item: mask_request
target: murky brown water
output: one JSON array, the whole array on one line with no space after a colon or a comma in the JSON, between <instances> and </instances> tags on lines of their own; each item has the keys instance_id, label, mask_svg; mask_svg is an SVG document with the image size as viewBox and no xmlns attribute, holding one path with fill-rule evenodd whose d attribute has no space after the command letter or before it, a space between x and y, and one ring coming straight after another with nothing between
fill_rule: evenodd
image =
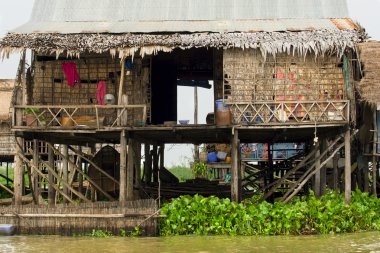
<instances>
[{"instance_id":1,"label":"murky brown water","mask_svg":"<svg viewBox=\"0 0 380 253\"><path fill-rule=\"evenodd\" d=\"M29 253L36 252L40 253L45 252L51 252L58 253L63 252L67 253L114 252L150 253L161 252L196 252L200 253L223 252L315 252L380 252L380 232L371 232L369 233L362 233L341 235L325 236L271 237L203 237L189 236L162 238L123 238L119 237L109 238L73 237L47 236L24 236L0 237L0 252L14 253L22 252Z\"/></svg>"}]
</instances>

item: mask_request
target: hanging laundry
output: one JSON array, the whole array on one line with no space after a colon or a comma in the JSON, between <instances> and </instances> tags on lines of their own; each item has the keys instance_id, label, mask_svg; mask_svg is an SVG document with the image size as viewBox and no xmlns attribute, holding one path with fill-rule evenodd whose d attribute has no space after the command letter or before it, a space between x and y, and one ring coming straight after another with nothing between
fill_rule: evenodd
<instances>
[{"instance_id":1,"label":"hanging laundry","mask_svg":"<svg viewBox=\"0 0 380 253\"><path fill-rule=\"evenodd\" d=\"M73 62L66 62L62 64L62 69L66 77L68 84L71 88L74 88L76 81L80 86L80 79L77 71L76 64Z\"/></svg>"},{"instance_id":2,"label":"hanging laundry","mask_svg":"<svg viewBox=\"0 0 380 253\"><path fill-rule=\"evenodd\" d=\"M103 102L104 97L106 94L106 87L107 85L105 81L99 81L98 85L97 86L97 100L99 105L105 105L104 100Z\"/></svg>"}]
</instances>

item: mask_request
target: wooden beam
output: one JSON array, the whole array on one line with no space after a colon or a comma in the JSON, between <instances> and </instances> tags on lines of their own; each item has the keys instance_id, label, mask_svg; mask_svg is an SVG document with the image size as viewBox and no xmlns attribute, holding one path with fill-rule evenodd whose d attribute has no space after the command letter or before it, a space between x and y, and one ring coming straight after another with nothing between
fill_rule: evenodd
<instances>
[{"instance_id":1,"label":"wooden beam","mask_svg":"<svg viewBox=\"0 0 380 253\"><path fill-rule=\"evenodd\" d=\"M25 151L23 151L23 147L24 139L19 137L16 137L16 153L15 158L14 179L14 191L15 205L17 206L22 205L23 182L24 171L23 162L23 161L19 154L21 154Z\"/></svg>"},{"instance_id":2,"label":"wooden beam","mask_svg":"<svg viewBox=\"0 0 380 253\"><path fill-rule=\"evenodd\" d=\"M345 176L345 202L347 205L350 204L351 198L351 143L350 128L348 128L345 133L345 143L344 141L345 149L345 170L344 168Z\"/></svg>"},{"instance_id":3,"label":"wooden beam","mask_svg":"<svg viewBox=\"0 0 380 253\"><path fill-rule=\"evenodd\" d=\"M133 148L134 144L134 140L133 139L129 139L128 142L128 155L127 170L126 177L127 175L126 186L126 200L128 201L133 200L133 191L134 167L134 152Z\"/></svg>"},{"instance_id":4,"label":"wooden beam","mask_svg":"<svg viewBox=\"0 0 380 253\"><path fill-rule=\"evenodd\" d=\"M120 62L121 66L120 83L119 82L118 96L118 105L122 105L123 89L124 82L125 70L125 59L123 56ZM121 126L122 124L122 117L119 117L118 121L118 125ZM122 114L121 113L121 109L118 110L118 115Z\"/></svg>"},{"instance_id":5,"label":"wooden beam","mask_svg":"<svg viewBox=\"0 0 380 253\"><path fill-rule=\"evenodd\" d=\"M337 153L333 158L333 183L332 188L334 191L338 191L339 189L339 172L338 167L339 157L339 153Z\"/></svg>"},{"instance_id":6,"label":"wooden beam","mask_svg":"<svg viewBox=\"0 0 380 253\"><path fill-rule=\"evenodd\" d=\"M120 138L120 178L119 197L119 202L123 205L126 201L127 181L127 138L124 129L121 133Z\"/></svg>"},{"instance_id":7,"label":"wooden beam","mask_svg":"<svg viewBox=\"0 0 380 253\"><path fill-rule=\"evenodd\" d=\"M48 205L50 206L54 206L55 204L55 194L56 194L53 184L49 183L48 190ZM48 147L48 163L51 168L55 170L54 158L54 154L53 150L49 145ZM54 178L53 175L49 169L48 171L48 182L54 182Z\"/></svg>"},{"instance_id":8,"label":"wooden beam","mask_svg":"<svg viewBox=\"0 0 380 253\"><path fill-rule=\"evenodd\" d=\"M68 145L62 145L62 152L63 156L62 165L62 175L63 181L68 182L68 163L69 165L68 158ZM67 195L69 195L69 191L66 183L65 185L64 183L63 188L63 192ZM67 202L66 200L65 202Z\"/></svg>"},{"instance_id":9,"label":"wooden beam","mask_svg":"<svg viewBox=\"0 0 380 253\"><path fill-rule=\"evenodd\" d=\"M145 153L145 159L144 176L145 182L146 184L150 184L152 179L152 156L150 150L150 145L149 143L145 143L144 147Z\"/></svg>"},{"instance_id":10,"label":"wooden beam","mask_svg":"<svg viewBox=\"0 0 380 253\"><path fill-rule=\"evenodd\" d=\"M64 198L65 199L69 202L73 204L75 204L75 202L66 194L61 190L60 189L58 185L54 184L54 182L49 182L49 184L52 184L56 191L61 194ZM34 166L23 154L19 153L20 158L26 163L29 163L31 166L32 167ZM41 172L38 170L37 169L37 173L39 173L41 177L46 178L46 175L45 175ZM49 180L48 176L47 179ZM59 178L58 176L57 179Z\"/></svg>"},{"instance_id":11,"label":"wooden beam","mask_svg":"<svg viewBox=\"0 0 380 253\"><path fill-rule=\"evenodd\" d=\"M315 167L317 162L312 165L300 180L298 180L294 186L282 197L281 201L284 203L288 203L292 197L294 197L302 188L311 177L315 175L315 174L322 166L326 165L328 161L330 161L333 157L344 145L344 143L341 143L325 161L321 163L319 167Z\"/></svg>"},{"instance_id":12,"label":"wooden beam","mask_svg":"<svg viewBox=\"0 0 380 253\"><path fill-rule=\"evenodd\" d=\"M79 156L84 160L88 162L89 164L93 166L93 168L97 170L102 174L104 175L118 185L121 184L117 180L102 169L91 160L86 157L83 153L83 152L70 146L69 145L69 149L76 153Z\"/></svg>"},{"instance_id":13,"label":"wooden beam","mask_svg":"<svg viewBox=\"0 0 380 253\"><path fill-rule=\"evenodd\" d=\"M327 170L326 165L322 167L320 171L320 195L324 195L326 191L327 177L326 172L327 174ZM321 153L323 153L328 147L327 143L327 139L325 138L323 138L321 142ZM325 160L326 159L326 155L325 155L320 159Z\"/></svg>"},{"instance_id":14,"label":"wooden beam","mask_svg":"<svg viewBox=\"0 0 380 253\"><path fill-rule=\"evenodd\" d=\"M241 193L240 180L241 182L240 175L241 175L240 170L240 165L239 148L240 150L238 135L238 131L239 130L235 129L233 131L233 135L231 139L232 154L231 155L232 162L231 171L231 200L236 202L240 202L241 200Z\"/></svg>"},{"instance_id":15,"label":"wooden beam","mask_svg":"<svg viewBox=\"0 0 380 253\"><path fill-rule=\"evenodd\" d=\"M38 145L39 143L37 139L34 139L33 142L33 164L35 169L34 170L32 166L32 173L31 173L33 188L33 193L32 193L35 197L36 204L38 205L39 203L40 190L39 181L39 176L37 171L35 170L39 170L39 149Z\"/></svg>"},{"instance_id":16,"label":"wooden beam","mask_svg":"<svg viewBox=\"0 0 380 253\"><path fill-rule=\"evenodd\" d=\"M134 187L140 189L141 185L141 143L137 141L134 141L134 156L135 178Z\"/></svg>"},{"instance_id":17,"label":"wooden beam","mask_svg":"<svg viewBox=\"0 0 380 253\"><path fill-rule=\"evenodd\" d=\"M320 197L321 193L320 189L321 183L321 177L320 170L317 170L314 177L314 185L313 190L316 197ZM318 168L320 167L320 150L317 150L316 153L315 157L316 161L315 163L315 167Z\"/></svg>"},{"instance_id":18,"label":"wooden beam","mask_svg":"<svg viewBox=\"0 0 380 253\"><path fill-rule=\"evenodd\" d=\"M283 183L284 183L289 176L293 174L299 170L301 168L314 156L315 156L316 150L319 149L319 145L315 146L312 151L299 163L293 168L290 170L288 170L284 176L277 180L270 190L263 196L262 200L265 200L274 193L275 190Z\"/></svg>"},{"instance_id":19,"label":"wooden beam","mask_svg":"<svg viewBox=\"0 0 380 253\"><path fill-rule=\"evenodd\" d=\"M158 154L157 150L158 148L156 144L155 145L154 143L152 152L153 154L153 181L154 183L158 183L159 179L158 181L158 175L159 163Z\"/></svg>"},{"instance_id":20,"label":"wooden beam","mask_svg":"<svg viewBox=\"0 0 380 253\"><path fill-rule=\"evenodd\" d=\"M54 152L55 152L63 158L67 158L68 161L76 171L77 172L87 179L91 185L96 189L93 190L97 190L107 197L109 200L114 201L115 199L105 191L94 181L86 174L84 173L82 169L77 166L74 162L70 160L68 156L65 157L61 152L53 147Z\"/></svg>"}]
</instances>

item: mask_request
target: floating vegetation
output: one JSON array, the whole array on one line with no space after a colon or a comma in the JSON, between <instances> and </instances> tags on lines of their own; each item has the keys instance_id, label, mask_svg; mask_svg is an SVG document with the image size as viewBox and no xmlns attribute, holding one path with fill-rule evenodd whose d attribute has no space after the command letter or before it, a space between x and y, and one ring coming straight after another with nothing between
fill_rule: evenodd
<instances>
[{"instance_id":1,"label":"floating vegetation","mask_svg":"<svg viewBox=\"0 0 380 253\"><path fill-rule=\"evenodd\" d=\"M380 199L356 190L352 195L351 205L344 205L344 194L339 194L335 192L330 192L317 199L311 191L308 196L299 198L287 204L262 202L258 203L256 198L239 204L226 199L220 199L216 197L203 197L199 195L192 196L182 196L164 205L160 213L166 217L161 220L160 229L160 234L164 236L193 234L200 235L288 235L346 233L352 232L376 230L380 229L380 216L376 214L380 213Z\"/></svg>"}]
</instances>

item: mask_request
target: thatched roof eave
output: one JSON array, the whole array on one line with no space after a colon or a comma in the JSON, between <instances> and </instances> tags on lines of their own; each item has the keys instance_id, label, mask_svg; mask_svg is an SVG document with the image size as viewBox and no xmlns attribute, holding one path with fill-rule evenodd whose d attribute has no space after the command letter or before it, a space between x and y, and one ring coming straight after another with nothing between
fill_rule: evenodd
<instances>
[{"instance_id":1,"label":"thatched roof eave","mask_svg":"<svg viewBox=\"0 0 380 253\"><path fill-rule=\"evenodd\" d=\"M184 49L201 47L224 48L260 49L264 57L281 53L305 55L311 53L316 55L335 54L341 56L347 48L354 49L356 44L363 39L361 33L355 30L339 30L327 30L272 32L234 33L201 33L181 34L177 33L171 34L72 34L50 34L36 33L26 34L8 33L0 43L0 51L2 58L7 57L12 53L21 51L25 49L30 49L39 54L45 54L58 56L65 52L68 56L75 56L79 57L81 53L99 53L110 52L114 57L117 53L119 57L132 56L138 53L142 56L147 55L154 54L160 51L164 51L168 52L176 48L180 48Z\"/></svg>"}]
</instances>

